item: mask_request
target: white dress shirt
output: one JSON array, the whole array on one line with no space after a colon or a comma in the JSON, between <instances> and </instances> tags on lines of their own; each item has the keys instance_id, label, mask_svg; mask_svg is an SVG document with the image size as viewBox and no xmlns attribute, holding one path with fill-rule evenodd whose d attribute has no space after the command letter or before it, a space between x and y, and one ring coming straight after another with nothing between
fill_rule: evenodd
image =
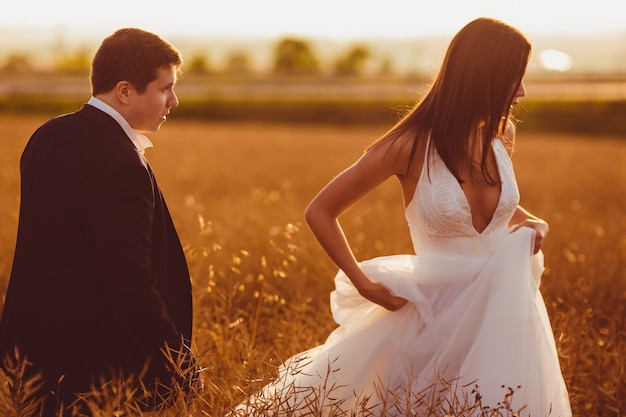
<instances>
[{"instance_id":1,"label":"white dress shirt","mask_svg":"<svg viewBox=\"0 0 626 417\"><path fill-rule=\"evenodd\" d=\"M130 139L139 152L144 156L145 149L153 146L152 142L143 134L133 129L123 116L112 107L101 100L92 96L87 103L88 104L104 112L116 120Z\"/></svg>"}]
</instances>

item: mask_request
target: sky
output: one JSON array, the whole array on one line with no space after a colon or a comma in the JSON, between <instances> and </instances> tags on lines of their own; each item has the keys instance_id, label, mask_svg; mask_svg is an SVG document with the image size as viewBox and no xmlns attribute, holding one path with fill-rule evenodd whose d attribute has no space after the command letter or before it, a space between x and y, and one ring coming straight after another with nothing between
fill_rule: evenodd
<instances>
[{"instance_id":1,"label":"sky","mask_svg":"<svg viewBox=\"0 0 626 417\"><path fill-rule=\"evenodd\" d=\"M162 0L103 0L99 1L71 0L3 0L4 4L0 13L0 27L56 28L61 27L77 33L82 32L105 36L121 27L138 27L167 36L209 36L270 38L287 35L293 35L350 40L380 38L412 38L427 35L452 35L466 23L477 17L488 16L500 19L517 27L527 34L599 34L615 31L626 32L626 15L620 2L613 0L574 1L570 0L353 0Z\"/></svg>"}]
</instances>

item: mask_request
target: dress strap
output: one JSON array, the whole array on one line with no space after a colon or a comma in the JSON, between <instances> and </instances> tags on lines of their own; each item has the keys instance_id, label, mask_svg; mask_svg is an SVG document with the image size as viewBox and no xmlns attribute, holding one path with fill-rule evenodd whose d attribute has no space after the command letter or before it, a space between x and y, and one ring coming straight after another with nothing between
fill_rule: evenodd
<instances>
[{"instance_id":1,"label":"dress strap","mask_svg":"<svg viewBox=\"0 0 626 417\"><path fill-rule=\"evenodd\" d=\"M432 162L430 158L429 157L430 153L431 141L431 134L429 133L427 137L424 156L419 180L418 181L418 186L421 181L425 174L427 177L429 172L430 172L430 168L429 166Z\"/></svg>"}]
</instances>

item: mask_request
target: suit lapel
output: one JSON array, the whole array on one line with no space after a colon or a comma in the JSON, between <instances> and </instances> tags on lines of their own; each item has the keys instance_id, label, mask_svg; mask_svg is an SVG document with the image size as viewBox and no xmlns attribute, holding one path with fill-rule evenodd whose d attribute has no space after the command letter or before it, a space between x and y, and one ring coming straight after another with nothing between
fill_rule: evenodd
<instances>
[{"instance_id":1,"label":"suit lapel","mask_svg":"<svg viewBox=\"0 0 626 417\"><path fill-rule=\"evenodd\" d=\"M76 113L85 117L103 127L111 131L115 136L124 138L134 147L131 140L126 134L123 129L116 120L104 112L88 104L84 104L80 110Z\"/></svg>"}]
</instances>

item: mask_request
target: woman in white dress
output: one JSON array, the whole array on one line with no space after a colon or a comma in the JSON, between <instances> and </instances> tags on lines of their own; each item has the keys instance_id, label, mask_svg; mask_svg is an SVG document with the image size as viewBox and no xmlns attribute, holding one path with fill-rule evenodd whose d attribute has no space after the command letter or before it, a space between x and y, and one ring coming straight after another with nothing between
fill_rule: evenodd
<instances>
[{"instance_id":1,"label":"woman in white dress","mask_svg":"<svg viewBox=\"0 0 626 417\"><path fill-rule=\"evenodd\" d=\"M541 247L549 226L519 206L519 194L510 158L516 129L510 119L510 110L525 93L523 79L531 50L530 42L516 29L495 19L481 18L468 23L451 41L438 76L424 97L402 120L366 150L361 158L335 178L313 199L306 211L306 219L322 246L340 269L331 298L332 315L339 326L324 343L285 361L276 380L238 406L233 415L398 416L509 416L571 416L571 410L546 309L538 287L543 267ZM401 184L415 255L386 256L358 263L337 220L341 213L391 176L396 176Z\"/></svg>"}]
</instances>

